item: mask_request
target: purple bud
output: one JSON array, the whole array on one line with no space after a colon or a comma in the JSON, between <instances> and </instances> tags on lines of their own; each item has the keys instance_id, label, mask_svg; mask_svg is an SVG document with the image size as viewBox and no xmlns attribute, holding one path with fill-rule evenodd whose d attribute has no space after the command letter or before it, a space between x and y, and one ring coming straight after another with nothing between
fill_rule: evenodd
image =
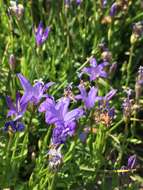
<instances>
[{"instance_id":1,"label":"purple bud","mask_svg":"<svg viewBox=\"0 0 143 190\"><path fill-rule=\"evenodd\" d=\"M113 17L116 15L118 6L117 5L116 1L115 3L113 3L110 9L110 16Z\"/></svg>"},{"instance_id":2,"label":"purple bud","mask_svg":"<svg viewBox=\"0 0 143 190\"><path fill-rule=\"evenodd\" d=\"M136 155L133 155L129 157L128 162L128 166L127 164L128 169L132 169L135 168L136 164Z\"/></svg>"}]
</instances>

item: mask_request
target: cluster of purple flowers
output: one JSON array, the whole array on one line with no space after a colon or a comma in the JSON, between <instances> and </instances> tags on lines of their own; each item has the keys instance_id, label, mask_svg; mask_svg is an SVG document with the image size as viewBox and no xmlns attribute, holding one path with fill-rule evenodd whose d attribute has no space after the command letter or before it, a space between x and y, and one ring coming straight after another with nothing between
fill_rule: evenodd
<instances>
[{"instance_id":1,"label":"cluster of purple flowers","mask_svg":"<svg viewBox=\"0 0 143 190\"><path fill-rule=\"evenodd\" d=\"M26 111L26 110L28 103L32 103L36 105L40 102L41 98L49 96L46 94L44 94L47 89L54 83L50 82L44 85L44 83L40 81L38 81L32 86L28 80L21 74L19 74L17 75L20 81L22 88L24 89L24 93L22 97L21 96L19 92L16 95L16 103L14 104L9 96L6 97L7 104L9 108L9 110L7 116L8 117L12 116L14 120L6 122L4 129L7 131L9 128L10 127L15 130L12 131L22 131L20 130L24 129L24 124L23 127L19 127L19 121L22 117Z\"/></svg>"},{"instance_id":2,"label":"cluster of purple flowers","mask_svg":"<svg viewBox=\"0 0 143 190\"><path fill-rule=\"evenodd\" d=\"M17 92L16 99L16 103L14 104L9 96L6 98L9 109L7 116L14 118L10 121L6 122L5 127L4 126L5 131L12 129L13 132L20 131L24 130L24 125L21 120L29 104L33 104L34 106L38 106L38 112L45 112L45 120L47 124L54 126L52 134L51 143L51 147L55 147L50 149L49 153L50 163L51 167L53 165L52 161L57 160L55 153L56 151L60 155L60 148L59 150L60 145L66 142L67 138L74 135L77 127L77 120L81 118L84 115L86 115L86 112L94 109L96 101L98 104L98 109L100 109L100 116L106 109L106 114L112 119L114 114L114 109L109 107L109 102L114 95L116 94L116 90L112 90L103 97L98 95L98 87L91 86L88 92L85 86L84 87L84 82L78 86L80 93L74 96L70 87L64 97L60 98L58 101L48 94L46 92L50 86L51 86L55 83L51 82L45 84L41 81L35 81L34 85L30 85L32 84L21 74L17 75L24 92L22 96ZM90 61L90 67L85 67L81 72L81 77L83 73L86 74L90 77L90 81L93 81L100 77L107 78L107 72L103 69L109 64L105 61L98 65L96 59L92 58ZM83 108L81 107L70 109L71 100L75 100L72 102L75 103L80 100L83 102ZM59 160L61 157L58 156Z\"/></svg>"}]
</instances>

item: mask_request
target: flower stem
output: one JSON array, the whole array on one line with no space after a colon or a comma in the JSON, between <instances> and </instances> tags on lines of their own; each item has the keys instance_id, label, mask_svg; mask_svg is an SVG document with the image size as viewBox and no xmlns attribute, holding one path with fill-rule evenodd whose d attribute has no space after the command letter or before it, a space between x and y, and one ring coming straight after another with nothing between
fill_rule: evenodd
<instances>
[{"instance_id":1,"label":"flower stem","mask_svg":"<svg viewBox=\"0 0 143 190\"><path fill-rule=\"evenodd\" d=\"M132 70L132 62L134 49L134 45L132 45L130 49L130 54L128 63L127 68L127 75L126 86L128 86L130 81Z\"/></svg>"},{"instance_id":2,"label":"flower stem","mask_svg":"<svg viewBox=\"0 0 143 190\"><path fill-rule=\"evenodd\" d=\"M55 180L56 182L57 173L55 173L52 178L51 184L49 190L55 190L56 189Z\"/></svg>"}]
</instances>

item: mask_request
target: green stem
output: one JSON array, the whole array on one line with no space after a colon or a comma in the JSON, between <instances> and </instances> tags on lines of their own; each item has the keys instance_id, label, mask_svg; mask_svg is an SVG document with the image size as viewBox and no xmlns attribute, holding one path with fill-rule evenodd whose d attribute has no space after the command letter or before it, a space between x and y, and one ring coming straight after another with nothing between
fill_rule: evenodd
<instances>
[{"instance_id":1,"label":"green stem","mask_svg":"<svg viewBox=\"0 0 143 190\"><path fill-rule=\"evenodd\" d=\"M52 178L51 184L49 190L55 190L56 188L55 183L57 175L57 173L55 173Z\"/></svg>"},{"instance_id":2,"label":"green stem","mask_svg":"<svg viewBox=\"0 0 143 190\"><path fill-rule=\"evenodd\" d=\"M127 68L127 75L126 86L128 86L130 81L132 70L132 61L133 57L134 45L132 45L130 49L130 54L128 63Z\"/></svg>"},{"instance_id":3,"label":"green stem","mask_svg":"<svg viewBox=\"0 0 143 190\"><path fill-rule=\"evenodd\" d=\"M124 121L124 119L122 119L112 127L109 131L110 132L114 131L117 127L118 129L118 125L119 127Z\"/></svg>"}]
</instances>

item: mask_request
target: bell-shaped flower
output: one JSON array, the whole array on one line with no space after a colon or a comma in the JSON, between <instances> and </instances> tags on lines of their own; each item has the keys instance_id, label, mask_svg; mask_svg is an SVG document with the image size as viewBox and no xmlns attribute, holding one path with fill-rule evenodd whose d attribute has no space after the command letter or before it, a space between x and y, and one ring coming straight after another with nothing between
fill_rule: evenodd
<instances>
[{"instance_id":1,"label":"bell-shaped flower","mask_svg":"<svg viewBox=\"0 0 143 190\"><path fill-rule=\"evenodd\" d=\"M100 77L106 78L107 77L107 73L104 71L104 67L105 67L107 63L105 62L104 64L104 62L98 65L97 64L95 57L94 59L93 57L90 61L90 67L86 67L82 69L82 74L81 72L80 76L84 73L86 73L88 76L89 74L90 80L91 81L95 80Z\"/></svg>"},{"instance_id":2,"label":"bell-shaped flower","mask_svg":"<svg viewBox=\"0 0 143 190\"><path fill-rule=\"evenodd\" d=\"M41 21L40 23L37 30L35 34L35 37L37 45L38 46L42 45L46 40L48 37L50 31L50 27L47 27L44 32L43 24Z\"/></svg>"},{"instance_id":3,"label":"bell-shaped flower","mask_svg":"<svg viewBox=\"0 0 143 190\"><path fill-rule=\"evenodd\" d=\"M60 101L56 103L53 99L48 98L40 105L39 110L41 112L46 112L45 115L46 123L55 125L55 128L53 129L52 142L54 144L60 144L65 142L68 136L73 136L74 133L76 128L76 120L80 118L83 114L83 110L81 108L77 108L70 111L68 109L70 102L69 98L61 98Z\"/></svg>"},{"instance_id":4,"label":"bell-shaped flower","mask_svg":"<svg viewBox=\"0 0 143 190\"><path fill-rule=\"evenodd\" d=\"M102 98L97 96L98 89L94 87L91 87L91 88L88 93L83 85L79 85L80 94L74 97L77 99L81 99L84 103L84 105L86 109L90 109L94 107L96 101L97 101L101 99Z\"/></svg>"},{"instance_id":5,"label":"bell-shaped flower","mask_svg":"<svg viewBox=\"0 0 143 190\"><path fill-rule=\"evenodd\" d=\"M28 80L21 74L18 74L18 77L20 81L21 85L24 90L24 94L21 99L21 103L24 104L28 103L29 102L36 104L38 104L40 101L42 97L46 97L49 95L45 94L44 94L47 89L52 85L55 83L51 82L50 82L44 85L43 82L39 81L37 81L34 85L33 87Z\"/></svg>"},{"instance_id":6,"label":"bell-shaped flower","mask_svg":"<svg viewBox=\"0 0 143 190\"><path fill-rule=\"evenodd\" d=\"M22 102L21 104L21 98L20 93L17 93L16 96L16 103L14 104L9 96L6 97L6 101L9 108L9 110L7 116L8 117L13 116L15 117L14 120L17 120L21 118L25 112L26 111L27 103L23 104Z\"/></svg>"}]
</instances>

